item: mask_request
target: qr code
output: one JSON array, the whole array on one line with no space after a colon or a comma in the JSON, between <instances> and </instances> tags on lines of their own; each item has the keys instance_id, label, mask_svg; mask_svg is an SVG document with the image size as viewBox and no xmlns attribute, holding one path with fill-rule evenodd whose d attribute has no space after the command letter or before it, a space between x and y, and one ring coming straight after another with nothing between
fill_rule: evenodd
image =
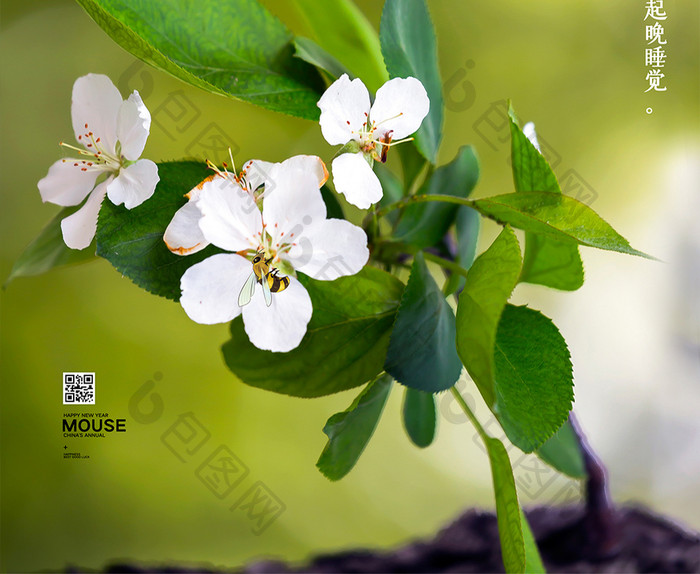
<instances>
[{"instance_id":1,"label":"qr code","mask_svg":"<svg viewBox=\"0 0 700 574\"><path fill-rule=\"evenodd\" d=\"M95 373L63 373L63 405L74 404L95 404Z\"/></svg>"}]
</instances>

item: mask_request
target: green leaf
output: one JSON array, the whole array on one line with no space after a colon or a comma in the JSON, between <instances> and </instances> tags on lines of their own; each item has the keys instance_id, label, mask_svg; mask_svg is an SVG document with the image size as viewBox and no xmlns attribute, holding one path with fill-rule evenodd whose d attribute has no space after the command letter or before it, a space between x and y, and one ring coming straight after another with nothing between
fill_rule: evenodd
<instances>
[{"instance_id":1,"label":"green leaf","mask_svg":"<svg viewBox=\"0 0 700 574\"><path fill-rule=\"evenodd\" d=\"M422 249L437 244L444 236L455 220L456 215L461 206L454 204L434 202L412 204L405 208L393 235L393 239L410 244ZM466 198L471 193L479 177L479 164L472 146L463 146L457 153L455 158L449 163L436 169L418 191L418 195L443 194Z\"/></svg>"},{"instance_id":2,"label":"green leaf","mask_svg":"<svg viewBox=\"0 0 700 574\"><path fill-rule=\"evenodd\" d=\"M414 444L419 447L424 448L430 445L433 441L435 437L436 431L437 416L435 399L434 394L416 390L411 388L406 388L404 397L403 408L403 419L405 428L409 437Z\"/></svg>"},{"instance_id":3,"label":"green leaf","mask_svg":"<svg viewBox=\"0 0 700 574\"><path fill-rule=\"evenodd\" d=\"M546 160L520 128L511 106L509 112L509 121L511 137L512 163L512 169L516 191L547 191L557 193L561 193L560 187L553 171Z\"/></svg>"},{"instance_id":4,"label":"green leaf","mask_svg":"<svg viewBox=\"0 0 700 574\"><path fill-rule=\"evenodd\" d=\"M418 252L414 259L409 279L402 298L390 340L384 369L400 383L413 389L430 392L436 392L448 389L457 381L461 372L461 364L454 345L455 335L455 320L453 312L426 266L422 252Z\"/></svg>"},{"instance_id":5,"label":"green leaf","mask_svg":"<svg viewBox=\"0 0 700 574\"><path fill-rule=\"evenodd\" d=\"M523 265L520 281L539 284L562 290L577 290L584 282L583 266L578 247L570 243L564 243L527 232ZM519 127L511 106L509 116L511 137L512 169L516 190L520 192L531 191L547 191L561 194L561 189L553 172L547 161L529 140Z\"/></svg>"},{"instance_id":6,"label":"green leaf","mask_svg":"<svg viewBox=\"0 0 700 574\"><path fill-rule=\"evenodd\" d=\"M500 318L495 345L495 362L496 414L506 434L511 442L525 452L530 452L539 447L558 430L567 419L573 400L573 374L569 351L565 341L552 321L537 311L524 306L507 305Z\"/></svg>"},{"instance_id":7,"label":"green leaf","mask_svg":"<svg viewBox=\"0 0 700 574\"><path fill-rule=\"evenodd\" d=\"M323 430L329 439L316 464L321 473L329 479L334 481L339 480L349 473L355 465L368 443L377 425L392 386L392 379L388 375L383 375L368 385L345 411L336 414L329 418Z\"/></svg>"},{"instance_id":8,"label":"green leaf","mask_svg":"<svg viewBox=\"0 0 700 574\"><path fill-rule=\"evenodd\" d=\"M526 246L523 264L523 270L520 280L524 282L543 285L557 289L568 291L574 291L582 286L584 279L584 270L578 246L569 242L564 242L532 233L526 233Z\"/></svg>"},{"instance_id":9,"label":"green leaf","mask_svg":"<svg viewBox=\"0 0 700 574\"><path fill-rule=\"evenodd\" d=\"M316 105L322 85L317 70L293 56L292 35L280 21L272 15L256 0L210 0L205 3L195 3L187 0L77 0L98 25L117 43L138 58L188 83L208 91L249 102L268 109L307 119L317 120L320 112Z\"/></svg>"},{"instance_id":10,"label":"green leaf","mask_svg":"<svg viewBox=\"0 0 700 574\"><path fill-rule=\"evenodd\" d=\"M525 572L526 564L526 554L521 515L511 464L505 447L498 439L482 436L485 442L491 466L496 505L498 527L504 565L506 573L518 573Z\"/></svg>"},{"instance_id":11,"label":"green leaf","mask_svg":"<svg viewBox=\"0 0 700 574\"><path fill-rule=\"evenodd\" d=\"M443 107L442 86L439 70L435 32L429 11L424 0L386 0L382 14L380 25L380 41L386 67L391 78L412 76L421 81L426 89L430 102L430 110L415 137L416 145L426 159L435 165L442 136Z\"/></svg>"},{"instance_id":12,"label":"green leaf","mask_svg":"<svg viewBox=\"0 0 700 574\"><path fill-rule=\"evenodd\" d=\"M478 212L472 208L467 206L459 206L455 218L456 225L455 226L457 242L456 255L455 262L467 270L471 268L475 258L481 218ZM446 295L450 295L464 288L465 281L464 276L454 273L449 278L447 284L443 289Z\"/></svg>"},{"instance_id":13,"label":"green leaf","mask_svg":"<svg viewBox=\"0 0 700 574\"><path fill-rule=\"evenodd\" d=\"M249 342L240 316L231 323L231 339L222 348L227 366L240 380L249 385L271 391L301 397L316 397L335 393L358 386L372 379L382 372L392 327L404 287L402 283L392 275L371 267L366 267L356 275L343 277L332 281L318 281L299 274L299 279L309 292L314 310L304 338L297 348L287 353L274 353L258 349Z\"/></svg>"},{"instance_id":14,"label":"green leaf","mask_svg":"<svg viewBox=\"0 0 700 574\"><path fill-rule=\"evenodd\" d=\"M323 185L321 189L322 198L326 206L328 218L341 219L345 219L343 210L335 194L331 191L327 185Z\"/></svg>"},{"instance_id":15,"label":"green leaf","mask_svg":"<svg viewBox=\"0 0 700 574\"><path fill-rule=\"evenodd\" d=\"M530 574L546 574L546 570L542 562L538 548L527 519L521 508L521 524L523 535L523 539L525 551L525 568L524 572Z\"/></svg>"},{"instance_id":16,"label":"green leaf","mask_svg":"<svg viewBox=\"0 0 700 574\"><path fill-rule=\"evenodd\" d=\"M472 205L484 215L505 224L560 241L572 243L654 259L650 256L632 248L627 240L620 235L605 221L589 207L573 198L557 193L532 191L534 192L506 194L474 201Z\"/></svg>"},{"instance_id":17,"label":"green leaf","mask_svg":"<svg viewBox=\"0 0 700 574\"><path fill-rule=\"evenodd\" d=\"M374 92L389 78L382 57L379 39L376 31L359 8L350 0L294 0L294 4L309 24L315 40L321 48L339 60L344 67L352 71L355 77L360 77L370 90Z\"/></svg>"},{"instance_id":18,"label":"green leaf","mask_svg":"<svg viewBox=\"0 0 700 574\"><path fill-rule=\"evenodd\" d=\"M294 38L295 56L327 73L332 82L343 74L347 74L352 80L354 77L345 66L334 57L310 39L301 37Z\"/></svg>"},{"instance_id":19,"label":"green leaf","mask_svg":"<svg viewBox=\"0 0 700 574\"><path fill-rule=\"evenodd\" d=\"M67 247L62 236L61 221L78 210L81 206L63 208L42 230L39 234L27 247L15 262L10 273L3 286L3 290L17 277L40 275L56 267L87 262L95 259L95 246L94 241L89 247L82 250L77 250Z\"/></svg>"},{"instance_id":20,"label":"green leaf","mask_svg":"<svg viewBox=\"0 0 700 574\"><path fill-rule=\"evenodd\" d=\"M502 312L517 282L521 267L521 256L519 244L512 230L506 227L489 248L476 259L469 271L464 288L459 298L456 320L457 331L456 338L457 351L462 362L477 386L487 405L493 409L496 397L494 377L494 352L497 329Z\"/></svg>"},{"instance_id":21,"label":"green leaf","mask_svg":"<svg viewBox=\"0 0 700 574\"><path fill-rule=\"evenodd\" d=\"M456 218L457 252L456 262L467 270L470 269L475 257L480 227L480 217L477 211L467 206L459 206Z\"/></svg>"},{"instance_id":22,"label":"green leaf","mask_svg":"<svg viewBox=\"0 0 700 574\"><path fill-rule=\"evenodd\" d=\"M536 451L537 455L543 460L557 470L573 478L581 479L587 477L583 457L578 440L572 427L568 419L565 424Z\"/></svg>"},{"instance_id":23,"label":"green leaf","mask_svg":"<svg viewBox=\"0 0 700 574\"><path fill-rule=\"evenodd\" d=\"M104 202L99 213L97 233L97 255L106 259L120 272L140 287L154 294L178 301L181 295L180 279L188 267L222 251L211 245L199 252L185 256L175 255L168 250L163 240L163 234L178 209L187 202L185 195L212 172L201 162L181 162L168 162L158 164L159 181L154 194L150 199L134 209L128 210L123 205L117 206L108 201Z\"/></svg>"}]
</instances>

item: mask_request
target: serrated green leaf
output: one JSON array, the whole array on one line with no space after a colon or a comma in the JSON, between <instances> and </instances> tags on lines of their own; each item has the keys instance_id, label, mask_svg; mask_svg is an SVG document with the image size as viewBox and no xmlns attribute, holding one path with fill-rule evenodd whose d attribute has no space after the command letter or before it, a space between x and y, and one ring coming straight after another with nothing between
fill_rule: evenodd
<instances>
[{"instance_id":1,"label":"serrated green leaf","mask_svg":"<svg viewBox=\"0 0 700 574\"><path fill-rule=\"evenodd\" d=\"M416 390L411 388L406 388L402 410L404 426L409 437L414 444L419 447L424 448L428 446L433 442L436 433L437 417L436 406L434 394Z\"/></svg>"},{"instance_id":2,"label":"serrated green leaf","mask_svg":"<svg viewBox=\"0 0 700 574\"><path fill-rule=\"evenodd\" d=\"M327 218L340 219L345 219L343 210L335 194L329 189L327 185L321 187L321 194L327 210Z\"/></svg>"},{"instance_id":3,"label":"serrated green leaf","mask_svg":"<svg viewBox=\"0 0 700 574\"><path fill-rule=\"evenodd\" d=\"M521 256L519 244L512 230L506 227L489 248L476 259L468 273L464 289L460 295L456 319L456 340L457 350L462 362L477 386L487 405L492 409L496 399L494 376L494 351L499 320L512 291L517 283L521 268Z\"/></svg>"},{"instance_id":4,"label":"serrated green leaf","mask_svg":"<svg viewBox=\"0 0 700 574\"><path fill-rule=\"evenodd\" d=\"M461 363L454 344L456 330L454 315L444 296L426 266L422 252L418 252L414 259L409 279L403 294L390 340L384 369L400 383L413 389L430 392L436 392L448 389L457 381L461 372Z\"/></svg>"},{"instance_id":5,"label":"serrated green leaf","mask_svg":"<svg viewBox=\"0 0 700 574\"><path fill-rule=\"evenodd\" d=\"M65 207L46 225L35 239L31 242L14 263L11 271L4 284L3 289L7 287L15 278L39 275L57 267L87 262L95 259L95 245L94 241L90 246L82 250L77 250L67 247L63 239L61 228L61 221L77 211L82 205L72 207Z\"/></svg>"},{"instance_id":6,"label":"serrated green leaf","mask_svg":"<svg viewBox=\"0 0 700 574\"><path fill-rule=\"evenodd\" d=\"M323 430L329 440L319 458L316 465L323 475L332 480L338 480L344 477L354 467L369 441L377 425L392 386L392 379L388 375L383 375L368 385L345 411L336 414L329 418Z\"/></svg>"},{"instance_id":7,"label":"serrated green leaf","mask_svg":"<svg viewBox=\"0 0 700 574\"><path fill-rule=\"evenodd\" d=\"M546 574L546 570L542 562L540 554L534 537L527 519L521 508L521 524L523 535L523 539L525 551L525 567L524 572L528 574Z\"/></svg>"},{"instance_id":8,"label":"serrated green leaf","mask_svg":"<svg viewBox=\"0 0 700 574\"><path fill-rule=\"evenodd\" d=\"M562 290L577 290L584 282L583 266L578 246L570 243L564 243L527 232L526 237L523 266L520 281L539 284ZM522 192L533 191L548 191L554 193L562 193L554 173L546 160L530 141L520 128L512 108L509 108L509 118L511 138L512 168L516 191Z\"/></svg>"},{"instance_id":9,"label":"serrated green leaf","mask_svg":"<svg viewBox=\"0 0 700 574\"><path fill-rule=\"evenodd\" d=\"M537 311L524 306L507 305L502 313L498 327L494 354L496 401L495 411L506 434L511 442L525 452L530 452L539 447L559 429L566 420L573 403L573 373L568 346L552 321Z\"/></svg>"},{"instance_id":10,"label":"serrated green leaf","mask_svg":"<svg viewBox=\"0 0 700 574\"><path fill-rule=\"evenodd\" d=\"M177 301L181 296L180 279L188 268L214 254L222 251L211 245L196 254L184 256L175 255L168 250L163 240L163 234L176 211L187 202L185 195L211 173L204 163L191 162L167 162L158 164L159 181L154 194L149 200L131 210L115 205L108 201L104 202L99 213L97 233L97 255L106 259L120 272L139 286L152 293Z\"/></svg>"},{"instance_id":11,"label":"serrated green leaf","mask_svg":"<svg viewBox=\"0 0 700 574\"><path fill-rule=\"evenodd\" d=\"M350 0L294 0L294 4L309 24L317 44L363 81L373 93L389 78L382 57L379 39L376 31L359 8Z\"/></svg>"},{"instance_id":12,"label":"serrated green leaf","mask_svg":"<svg viewBox=\"0 0 700 574\"><path fill-rule=\"evenodd\" d=\"M295 52L295 56L325 72L331 81L335 80L342 75L347 74L352 79L354 78L353 74L339 61L333 56L310 39L297 36L294 40Z\"/></svg>"},{"instance_id":13,"label":"serrated green leaf","mask_svg":"<svg viewBox=\"0 0 700 574\"><path fill-rule=\"evenodd\" d=\"M313 305L313 315L304 338L297 348L287 353L274 353L258 349L249 342L240 316L231 323L231 339L222 348L227 366L239 379L248 385L279 393L302 397L318 397L357 387L382 373L391 331L404 287L395 276L371 267L366 267L356 275L339 278L333 281L318 281L299 274L299 279L308 291Z\"/></svg>"},{"instance_id":14,"label":"serrated green leaf","mask_svg":"<svg viewBox=\"0 0 700 574\"><path fill-rule=\"evenodd\" d=\"M437 56L437 46L434 28L425 0L386 0L382 14L380 25L380 42L385 64L391 78L412 76L421 81L426 89L430 102L430 110L415 137L416 146L427 160L435 165L442 136L443 106L442 87Z\"/></svg>"},{"instance_id":15,"label":"serrated green leaf","mask_svg":"<svg viewBox=\"0 0 700 574\"><path fill-rule=\"evenodd\" d=\"M650 256L631 247L628 241L620 235L605 221L589 207L573 198L557 193L532 191L527 193L516 193L497 196L474 201L471 205L484 215L502 223L563 242L567 242L654 259Z\"/></svg>"},{"instance_id":16,"label":"serrated green leaf","mask_svg":"<svg viewBox=\"0 0 700 574\"><path fill-rule=\"evenodd\" d=\"M572 426L568 420L565 424L536 451L537 455L544 461L557 470L573 478L581 479L586 477L585 465L579 443Z\"/></svg>"},{"instance_id":17,"label":"serrated green leaf","mask_svg":"<svg viewBox=\"0 0 700 574\"><path fill-rule=\"evenodd\" d=\"M410 244L420 249L437 244L444 236L455 220L456 215L461 206L437 202L411 204L405 208L392 237L398 241ZM454 159L449 163L436 169L418 191L418 195L443 194L467 198L478 181L479 173L479 164L472 146L463 146L458 151Z\"/></svg>"},{"instance_id":18,"label":"serrated green leaf","mask_svg":"<svg viewBox=\"0 0 700 574\"><path fill-rule=\"evenodd\" d=\"M511 138L512 162L512 169L515 187L517 192L530 191L547 191L555 193L561 193L560 187L553 171L546 160L520 128L511 106L509 112L509 121Z\"/></svg>"},{"instance_id":19,"label":"serrated green leaf","mask_svg":"<svg viewBox=\"0 0 700 574\"><path fill-rule=\"evenodd\" d=\"M517 496L511 464L506 450L503 444L497 439L489 437L482 437L485 442L491 466L496 505L497 520L503 560L506 573L520 573L525 572L526 564L526 552L521 519L522 515Z\"/></svg>"},{"instance_id":20,"label":"serrated green leaf","mask_svg":"<svg viewBox=\"0 0 700 574\"><path fill-rule=\"evenodd\" d=\"M321 111L315 106L323 87L320 77L314 68L293 56L292 36L285 26L256 0L210 0L204 4L184 0L77 0L94 21L117 43L138 58L186 82L210 92L249 102L268 109L307 119L317 120Z\"/></svg>"}]
</instances>

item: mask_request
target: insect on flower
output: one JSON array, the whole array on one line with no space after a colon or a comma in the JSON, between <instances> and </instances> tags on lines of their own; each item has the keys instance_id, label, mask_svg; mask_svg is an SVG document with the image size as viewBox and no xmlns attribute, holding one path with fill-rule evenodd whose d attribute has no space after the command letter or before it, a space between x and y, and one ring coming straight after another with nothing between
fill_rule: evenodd
<instances>
[{"instance_id":1,"label":"insect on flower","mask_svg":"<svg viewBox=\"0 0 700 574\"><path fill-rule=\"evenodd\" d=\"M272 305L272 293L277 293L283 291L290 285L290 278L285 276L282 277L278 276L278 269L269 267L274 257L265 258L264 252L258 252L253 259L253 271L244 284L239 295L238 304L241 308L250 303L255 290L256 283L260 283L263 291L265 302L268 307Z\"/></svg>"}]
</instances>

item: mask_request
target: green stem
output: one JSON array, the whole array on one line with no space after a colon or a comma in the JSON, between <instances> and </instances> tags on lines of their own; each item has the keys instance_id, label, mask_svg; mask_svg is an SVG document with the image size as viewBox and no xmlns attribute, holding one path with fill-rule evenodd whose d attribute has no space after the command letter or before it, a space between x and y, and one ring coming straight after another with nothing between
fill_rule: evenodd
<instances>
[{"instance_id":1,"label":"green stem","mask_svg":"<svg viewBox=\"0 0 700 574\"><path fill-rule=\"evenodd\" d=\"M466 278L467 276L467 271L462 267L456 263L435 255L429 252L423 251L424 258L429 261L431 261L457 274L461 275Z\"/></svg>"},{"instance_id":2,"label":"green stem","mask_svg":"<svg viewBox=\"0 0 700 574\"><path fill-rule=\"evenodd\" d=\"M464 412L470 420L476 429L485 444L489 438L485 431L481 425L478 421L466 402L457 389L456 386L452 386L450 390L456 399L458 403Z\"/></svg>"},{"instance_id":3,"label":"green stem","mask_svg":"<svg viewBox=\"0 0 700 574\"><path fill-rule=\"evenodd\" d=\"M416 195L405 198L381 208L376 211L377 218L383 217L390 212L397 209L400 209L410 204L434 201L458 204L474 207L474 201L454 196L438 194L432 194L428 195L424 194L422 195Z\"/></svg>"}]
</instances>

